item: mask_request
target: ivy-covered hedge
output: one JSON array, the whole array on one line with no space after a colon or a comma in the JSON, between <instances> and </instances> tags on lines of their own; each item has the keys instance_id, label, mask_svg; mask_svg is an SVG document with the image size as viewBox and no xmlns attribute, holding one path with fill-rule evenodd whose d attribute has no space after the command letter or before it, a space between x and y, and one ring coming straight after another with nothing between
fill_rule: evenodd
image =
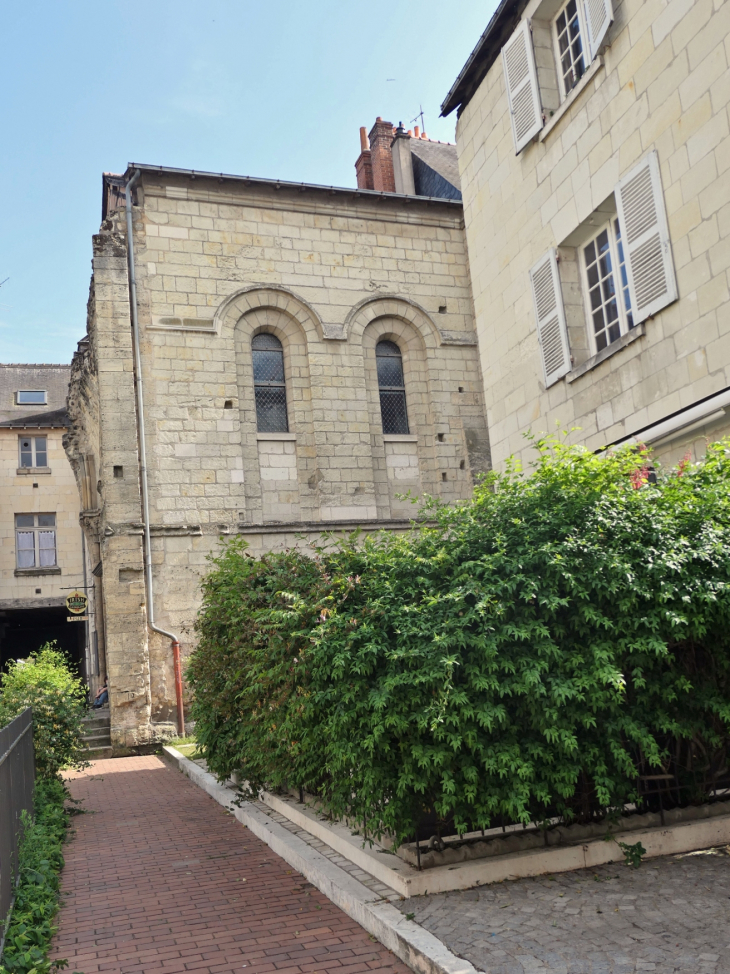
<instances>
[{"instance_id":1,"label":"ivy-covered hedge","mask_svg":"<svg viewBox=\"0 0 730 974\"><path fill-rule=\"evenodd\" d=\"M462 831L512 821L542 821L547 815L587 816L636 797L638 774L676 772L686 800L700 800L725 772L730 716L730 443L713 445L704 461L651 477L645 453L629 449L601 457L551 440L536 442L540 459L527 474L514 464L477 487L472 501L452 509L433 504L427 513L435 526L399 536L351 540L312 559L293 551L252 559L238 538L225 546L204 583L204 603L197 622L199 642L189 665L197 736L211 769L223 779L235 770L255 787L302 787L319 795L334 815L351 815L372 834L387 829L403 840L429 815Z\"/></svg>"}]
</instances>

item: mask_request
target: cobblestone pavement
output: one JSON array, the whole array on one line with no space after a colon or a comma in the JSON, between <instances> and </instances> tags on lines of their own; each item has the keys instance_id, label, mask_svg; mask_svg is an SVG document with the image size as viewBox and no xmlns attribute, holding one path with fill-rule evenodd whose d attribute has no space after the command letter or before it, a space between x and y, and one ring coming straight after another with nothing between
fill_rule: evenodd
<instances>
[{"instance_id":1,"label":"cobblestone pavement","mask_svg":"<svg viewBox=\"0 0 730 974\"><path fill-rule=\"evenodd\" d=\"M418 897L396 904L447 945L454 952L488 974L626 974L650 970L662 974L730 974L730 847L699 854L646 860L637 870L618 864L546 877L506 882L473 890Z\"/></svg>"},{"instance_id":2,"label":"cobblestone pavement","mask_svg":"<svg viewBox=\"0 0 730 974\"><path fill-rule=\"evenodd\" d=\"M85 813L74 818L75 834L65 848L66 864L62 874L63 905L52 957L68 958L70 972L122 974L229 974L233 972L291 974L410 974L410 970L186 777L168 768L155 756L96 761L86 772L69 776L68 784L74 797L82 800Z\"/></svg>"}]
</instances>

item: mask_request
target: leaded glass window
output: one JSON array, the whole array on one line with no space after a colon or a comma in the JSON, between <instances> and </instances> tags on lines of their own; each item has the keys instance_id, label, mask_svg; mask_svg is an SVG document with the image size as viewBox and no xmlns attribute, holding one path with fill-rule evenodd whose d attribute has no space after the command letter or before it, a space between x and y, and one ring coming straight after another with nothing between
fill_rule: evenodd
<instances>
[{"instance_id":1,"label":"leaded glass window","mask_svg":"<svg viewBox=\"0 0 730 974\"><path fill-rule=\"evenodd\" d=\"M260 333L252 339L253 372L258 432L289 432L288 426L283 349L280 341L271 333Z\"/></svg>"},{"instance_id":2,"label":"leaded glass window","mask_svg":"<svg viewBox=\"0 0 730 974\"><path fill-rule=\"evenodd\" d=\"M409 434L402 356L398 345L392 341L382 340L376 345L376 360L383 432L385 434Z\"/></svg>"}]
</instances>

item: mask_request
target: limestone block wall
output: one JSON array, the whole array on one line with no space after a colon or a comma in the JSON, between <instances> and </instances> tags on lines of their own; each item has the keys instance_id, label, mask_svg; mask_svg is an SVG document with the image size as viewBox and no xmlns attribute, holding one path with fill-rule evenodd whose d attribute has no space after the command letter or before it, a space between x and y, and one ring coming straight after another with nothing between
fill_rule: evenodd
<instances>
[{"instance_id":1,"label":"limestone block wall","mask_svg":"<svg viewBox=\"0 0 730 974\"><path fill-rule=\"evenodd\" d=\"M192 648L201 577L221 541L240 533L256 554L318 540L321 530L404 530L418 508L396 495L429 493L451 500L469 496L475 475L489 467L489 445L473 319L462 215L459 203L404 202L401 197L282 185L143 168L133 208L156 617L158 625L180 636L184 658ZM173 731L175 702L170 641L148 630L143 565L138 449L123 213L111 212L95 242L88 350L75 387L98 385L98 405L78 395L77 427L99 427L75 452L93 456L99 473L98 507L90 510L102 557L108 667L112 683L112 731L116 746L138 744ZM258 429L251 340L262 331L274 335L282 345L289 431L272 434ZM408 437L400 442L383 435L374 347L381 338L397 342L402 355L409 423Z\"/></svg>"},{"instance_id":2,"label":"limestone block wall","mask_svg":"<svg viewBox=\"0 0 730 974\"><path fill-rule=\"evenodd\" d=\"M512 453L528 455L523 433L578 427L571 436L593 449L643 428L730 385L730 325L728 275L730 264L730 127L728 118L730 35L730 4L718 0L614 0L614 21L608 32L608 46L577 93L562 107L544 71L553 54L544 44L543 21L557 5L529 0L522 17L531 18L546 125L536 140L515 156L501 58L497 58L458 121L457 138L479 346L493 458L497 467ZM679 299L645 322L626 345L579 375L576 367L588 358L585 295L580 289L571 237L610 197L618 180L651 151L657 150ZM551 247L558 247L561 286L565 297L574 373L545 389L528 275L531 267ZM703 449L705 435L713 438L730 431L722 420L663 449L667 460Z\"/></svg>"},{"instance_id":3,"label":"limestone block wall","mask_svg":"<svg viewBox=\"0 0 730 974\"><path fill-rule=\"evenodd\" d=\"M0 475L3 483L2 512L0 519L0 601L4 609L29 608L35 605L62 605L70 587L84 585L81 537L79 522L79 498L73 474L62 445L63 429L34 429L0 428ZM15 514L54 514L56 518L56 565L51 568L18 569L16 555ZM41 435L47 439L48 466L41 469L26 468L19 473L19 436Z\"/></svg>"}]
</instances>

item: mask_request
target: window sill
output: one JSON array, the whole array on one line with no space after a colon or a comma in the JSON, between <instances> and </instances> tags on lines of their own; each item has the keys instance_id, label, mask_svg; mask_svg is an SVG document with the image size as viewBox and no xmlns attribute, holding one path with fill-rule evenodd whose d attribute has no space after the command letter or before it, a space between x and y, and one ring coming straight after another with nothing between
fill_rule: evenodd
<instances>
[{"instance_id":1,"label":"window sill","mask_svg":"<svg viewBox=\"0 0 730 974\"><path fill-rule=\"evenodd\" d=\"M413 434L383 434L383 442L411 442L416 443L418 439L417 435Z\"/></svg>"},{"instance_id":2,"label":"window sill","mask_svg":"<svg viewBox=\"0 0 730 974\"><path fill-rule=\"evenodd\" d=\"M641 323L618 340L605 348L582 364L578 366L566 375L567 382L571 383L593 369L628 345L645 335L645 330L644 323Z\"/></svg>"},{"instance_id":3,"label":"window sill","mask_svg":"<svg viewBox=\"0 0 730 974\"><path fill-rule=\"evenodd\" d=\"M17 567L14 572L14 576L30 576L53 575L60 575L62 572L61 567L54 567L26 568L23 569Z\"/></svg>"},{"instance_id":4,"label":"window sill","mask_svg":"<svg viewBox=\"0 0 730 974\"><path fill-rule=\"evenodd\" d=\"M277 433L272 432L268 433L257 433L256 437L257 441L296 441L297 436L296 433Z\"/></svg>"},{"instance_id":5,"label":"window sill","mask_svg":"<svg viewBox=\"0 0 730 974\"><path fill-rule=\"evenodd\" d=\"M574 103L581 93L591 82L602 68L604 63L602 55L598 55L592 63L575 88L574 87L556 111L549 117L538 138L540 142L545 141L563 116L570 110Z\"/></svg>"},{"instance_id":6,"label":"window sill","mask_svg":"<svg viewBox=\"0 0 730 974\"><path fill-rule=\"evenodd\" d=\"M16 469L16 475L51 475L51 467L21 467Z\"/></svg>"}]
</instances>

